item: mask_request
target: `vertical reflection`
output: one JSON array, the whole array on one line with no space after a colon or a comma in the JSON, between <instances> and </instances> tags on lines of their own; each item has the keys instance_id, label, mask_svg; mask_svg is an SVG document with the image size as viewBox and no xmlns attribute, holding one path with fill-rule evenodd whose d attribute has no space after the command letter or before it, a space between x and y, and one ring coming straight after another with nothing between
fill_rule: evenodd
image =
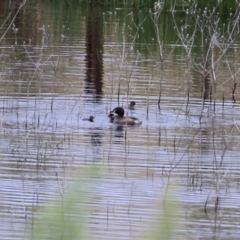
<instances>
[{"instance_id":1,"label":"vertical reflection","mask_svg":"<svg viewBox=\"0 0 240 240\"><path fill-rule=\"evenodd\" d=\"M113 136L117 138L121 138L124 137L124 130L123 126L119 125L121 126L114 126L110 128L112 133L113 133Z\"/></svg>"},{"instance_id":2,"label":"vertical reflection","mask_svg":"<svg viewBox=\"0 0 240 240\"><path fill-rule=\"evenodd\" d=\"M91 143L93 148L93 152L94 158L95 158L100 155L100 151L102 143L103 129L101 128L95 127L97 128L93 128L91 134L90 133L91 137Z\"/></svg>"},{"instance_id":3,"label":"vertical reflection","mask_svg":"<svg viewBox=\"0 0 240 240\"><path fill-rule=\"evenodd\" d=\"M101 12L97 7L92 5L87 17L86 28L86 55L85 59L86 63L86 79L85 77L86 84L85 89L86 93L92 95L94 102L101 102L103 82L102 84L103 66L103 49L102 44L103 46L102 25L102 19L100 14Z\"/></svg>"}]
</instances>

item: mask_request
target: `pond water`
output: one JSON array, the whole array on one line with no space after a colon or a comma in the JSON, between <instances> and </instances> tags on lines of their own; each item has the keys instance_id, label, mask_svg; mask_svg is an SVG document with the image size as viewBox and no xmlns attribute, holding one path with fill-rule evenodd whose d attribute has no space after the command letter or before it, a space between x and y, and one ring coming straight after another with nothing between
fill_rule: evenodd
<instances>
[{"instance_id":1,"label":"pond water","mask_svg":"<svg viewBox=\"0 0 240 240\"><path fill-rule=\"evenodd\" d=\"M192 6L187 12L164 12L145 9L105 8L44 3L31 2L21 8L11 26L12 20L19 6L17 2L1 3L0 12L1 25L0 74L0 128L0 155L1 161L0 190L1 220L0 233L1 239L27 239L29 229L33 228L36 210L64 191L72 180L77 178L79 185L85 184L86 176L80 173L88 166L98 165L104 168L89 190L92 195L88 203L87 233L94 239L140 239L144 228L145 234L158 231L158 227L152 228L150 222L167 221L166 213L155 214L161 209L157 203L165 197L166 192L171 191L170 200L177 209L175 218L170 223L173 229L171 239L238 239L240 232L239 223L239 171L240 113L238 81L239 73L239 34L236 24L240 12L220 18L210 11L200 12ZM117 106L123 106L128 114L142 119L142 125L134 127L120 127L109 122L108 113ZM128 109L129 101L136 101L134 110ZM94 122L82 121L91 115L95 117Z\"/></svg>"}]
</instances>

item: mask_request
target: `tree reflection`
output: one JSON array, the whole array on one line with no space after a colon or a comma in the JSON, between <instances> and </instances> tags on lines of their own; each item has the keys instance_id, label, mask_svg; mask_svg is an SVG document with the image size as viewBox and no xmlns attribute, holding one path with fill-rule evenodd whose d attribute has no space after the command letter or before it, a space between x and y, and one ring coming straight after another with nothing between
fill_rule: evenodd
<instances>
[{"instance_id":1,"label":"tree reflection","mask_svg":"<svg viewBox=\"0 0 240 240\"><path fill-rule=\"evenodd\" d=\"M93 102L101 102L103 82L102 84L103 66L103 49L102 44L103 46L102 27L102 19L100 15L100 12L97 6L92 6L88 14L86 22L86 55L85 59L86 65L86 75L85 82L86 80L85 92L93 96Z\"/></svg>"}]
</instances>

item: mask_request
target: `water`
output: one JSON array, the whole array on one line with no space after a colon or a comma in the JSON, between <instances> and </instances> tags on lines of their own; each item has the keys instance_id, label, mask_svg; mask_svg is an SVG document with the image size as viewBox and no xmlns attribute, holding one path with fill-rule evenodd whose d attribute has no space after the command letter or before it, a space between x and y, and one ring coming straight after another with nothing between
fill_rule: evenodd
<instances>
[{"instance_id":1,"label":"water","mask_svg":"<svg viewBox=\"0 0 240 240\"><path fill-rule=\"evenodd\" d=\"M172 239L184 238L193 239L199 238L237 239L239 235L238 219L239 173L239 127L240 119L238 98L239 94L237 87L233 98L234 76L238 76L237 67L239 63L234 52L239 50L238 36L234 38L234 43L227 48L225 58L220 58L225 45L214 44L214 55L208 55L211 60L213 56L216 70L203 74L203 70L212 64L201 59L202 48L197 44L192 47L191 61L186 56L185 46L177 34L173 33L174 22L171 14L150 16L148 10L134 11L122 8L110 9L91 9L78 5L68 9L60 9L61 5L41 4L33 4L24 6L25 12L21 10L14 23L18 31L11 28L1 43L0 136L0 152L1 164L0 171L1 239L15 239L26 238L28 229L33 228L32 220L38 208L65 191L70 183L76 179L81 187L88 177L80 174L86 166L101 166L102 170L99 176L88 189L92 196L88 203L87 233L94 239L138 239L145 227L147 233L156 232L159 227L151 228L151 221L166 220L163 213L155 214L159 209L158 202L164 198L167 188L171 189L172 199L178 209L174 221L178 221ZM124 106L128 114L142 119L142 125L138 127L118 127L109 122L108 115L111 109L119 105ZM1 12L1 19L6 19L8 11L13 11L13 6L3 5ZM184 14L176 15L177 24L180 28L186 19ZM133 100L137 103L134 110L127 110L128 103ZM92 115L96 118L93 123L81 120ZM217 85L212 84L213 72L217 73ZM159 34L154 23L159 23ZM0 32L2 37L7 25Z\"/></svg>"}]
</instances>

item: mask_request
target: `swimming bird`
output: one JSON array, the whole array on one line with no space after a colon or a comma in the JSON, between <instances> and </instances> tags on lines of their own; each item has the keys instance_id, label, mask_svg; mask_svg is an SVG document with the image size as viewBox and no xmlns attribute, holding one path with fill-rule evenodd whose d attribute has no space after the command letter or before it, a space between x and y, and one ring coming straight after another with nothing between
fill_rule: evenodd
<instances>
[{"instance_id":1,"label":"swimming bird","mask_svg":"<svg viewBox=\"0 0 240 240\"><path fill-rule=\"evenodd\" d=\"M131 101L128 107L129 110L134 110L135 108L136 102L135 101Z\"/></svg>"},{"instance_id":2,"label":"swimming bird","mask_svg":"<svg viewBox=\"0 0 240 240\"><path fill-rule=\"evenodd\" d=\"M124 109L121 107L116 107L116 108L112 110L108 116L110 117L110 122L112 122L121 125L139 125L143 122L138 119L139 118L131 117L125 117L124 114ZM115 116L114 114L115 112Z\"/></svg>"},{"instance_id":3,"label":"swimming bird","mask_svg":"<svg viewBox=\"0 0 240 240\"><path fill-rule=\"evenodd\" d=\"M89 118L85 118L81 120L85 121L94 122L94 116L89 116Z\"/></svg>"}]
</instances>

